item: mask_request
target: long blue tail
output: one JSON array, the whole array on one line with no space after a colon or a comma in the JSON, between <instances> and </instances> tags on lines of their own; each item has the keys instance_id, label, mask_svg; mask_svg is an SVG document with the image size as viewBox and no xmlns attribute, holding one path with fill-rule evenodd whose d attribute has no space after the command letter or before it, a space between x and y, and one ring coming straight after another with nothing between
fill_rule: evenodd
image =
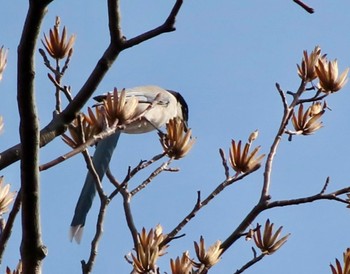
<instances>
[{"instance_id":1,"label":"long blue tail","mask_svg":"<svg viewBox=\"0 0 350 274\"><path fill-rule=\"evenodd\" d=\"M85 182L78 200L75 210L74 216L71 223L70 236L71 242L74 238L78 243L80 243L86 218L89 211L92 205L93 200L96 194L96 188L93 176L89 171L86 177ZM101 181L105 174L114 151L119 139L120 132L118 132L102 140L97 144L96 149L94 153L92 161L95 169Z\"/></svg>"}]
</instances>

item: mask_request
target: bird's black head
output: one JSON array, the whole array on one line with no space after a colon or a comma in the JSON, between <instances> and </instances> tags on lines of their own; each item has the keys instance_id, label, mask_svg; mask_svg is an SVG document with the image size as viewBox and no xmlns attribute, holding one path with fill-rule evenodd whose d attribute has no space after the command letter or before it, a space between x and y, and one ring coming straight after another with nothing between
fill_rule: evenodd
<instances>
[{"instance_id":1,"label":"bird's black head","mask_svg":"<svg viewBox=\"0 0 350 274\"><path fill-rule=\"evenodd\" d=\"M169 92L176 98L181 107L183 121L185 122L186 128L187 126L187 125L189 117L189 109L187 104L183 96L179 93L175 91L170 90L166 90Z\"/></svg>"}]
</instances>

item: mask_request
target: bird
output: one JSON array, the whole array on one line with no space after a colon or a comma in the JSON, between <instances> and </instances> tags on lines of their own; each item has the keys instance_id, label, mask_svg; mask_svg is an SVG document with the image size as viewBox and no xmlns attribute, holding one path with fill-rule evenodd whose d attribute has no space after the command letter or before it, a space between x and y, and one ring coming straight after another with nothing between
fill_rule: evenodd
<instances>
[{"instance_id":1,"label":"bird","mask_svg":"<svg viewBox=\"0 0 350 274\"><path fill-rule=\"evenodd\" d=\"M127 125L122 129L107 137L98 142L92 160L94 167L101 181L105 174L114 151L116 147L121 133L132 134L141 134L157 130L164 126L169 120L176 117L181 119L187 130L189 111L188 106L183 96L176 91L164 89L158 86L150 85L125 89L125 95L126 101L135 96L138 100L136 109L136 113L144 113L141 118ZM88 171L87 175L76 206L70 229L70 239L72 242L74 238L78 245L81 241L84 227L87 215L92 205L96 192L95 180L92 174ZM108 96L106 94L94 97L99 104Z\"/></svg>"}]
</instances>

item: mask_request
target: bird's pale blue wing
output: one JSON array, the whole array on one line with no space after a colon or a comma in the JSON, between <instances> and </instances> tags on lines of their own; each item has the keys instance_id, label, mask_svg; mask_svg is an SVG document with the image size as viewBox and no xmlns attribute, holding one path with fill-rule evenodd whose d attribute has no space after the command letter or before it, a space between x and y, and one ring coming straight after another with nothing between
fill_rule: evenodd
<instances>
[{"instance_id":1,"label":"bird's pale blue wing","mask_svg":"<svg viewBox=\"0 0 350 274\"><path fill-rule=\"evenodd\" d=\"M169 101L168 97L163 95L168 93L163 89L157 86L140 86L142 87L138 87L127 89L126 90L126 98L137 97L139 103L150 104L154 101L157 96L158 96L157 100L161 103L167 104ZM99 102L103 102L101 101L106 98L108 92L104 94L94 97L95 100ZM112 91L108 93L113 93Z\"/></svg>"}]
</instances>

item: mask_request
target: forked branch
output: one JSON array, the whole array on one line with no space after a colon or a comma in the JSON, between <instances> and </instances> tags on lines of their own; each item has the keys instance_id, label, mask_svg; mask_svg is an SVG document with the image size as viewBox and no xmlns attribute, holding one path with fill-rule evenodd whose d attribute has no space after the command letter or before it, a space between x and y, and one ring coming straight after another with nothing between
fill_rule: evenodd
<instances>
[{"instance_id":1,"label":"forked branch","mask_svg":"<svg viewBox=\"0 0 350 274\"><path fill-rule=\"evenodd\" d=\"M120 24L119 1L117 0L108 0L108 7L109 29L111 39L109 45L99 60L88 78L75 97L61 113L53 118L51 122L40 131L40 148L50 143L55 138L63 133L67 127L75 118L85 104L95 91L107 72L118 56L123 50L132 47L162 34L176 30L174 26L176 18L182 6L184 0L177 0L164 23L158 27L152 30L146 32L128 40L123 37ZM0 170L19 160L21 156L21 145L18 144L0 153Z\"/></svg>"}]
</instances>

